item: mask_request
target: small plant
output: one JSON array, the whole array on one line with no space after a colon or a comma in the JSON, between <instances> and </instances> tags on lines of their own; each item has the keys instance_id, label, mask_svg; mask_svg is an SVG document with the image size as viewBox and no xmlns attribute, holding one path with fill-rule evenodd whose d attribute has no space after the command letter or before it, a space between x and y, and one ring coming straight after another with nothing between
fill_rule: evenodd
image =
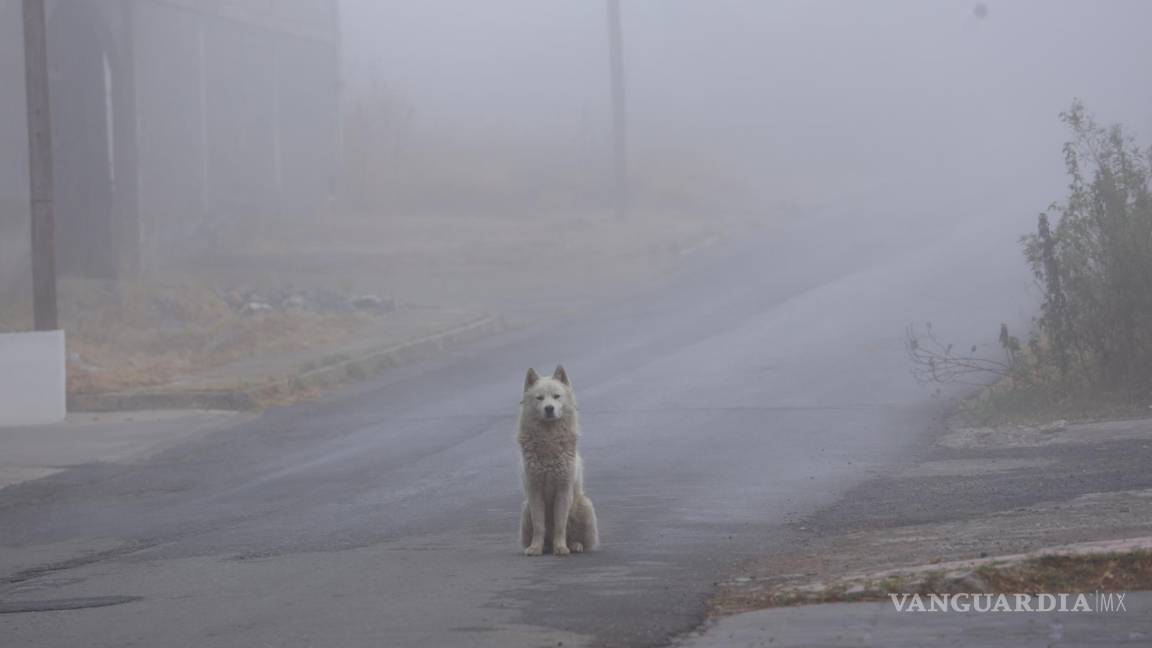
<instances>
[{"instance_id":1,"label":"small plant","mask_svg":"<svg viewBox=\"0 0 1152 648\"><path fill-rule=\"evenodd\" d=\"M913 366L913 376L922 383L959 384L977 386L983 386L994 380L1014 377L1027 382L1028 376L1020 356L1020 344L1017 338L1010 335L1006 324L1001 324L1000 344L1004 354L999 357L989 357L979 354L979 347L974 345L965 353L957 352L952 344L946 344L937 338L932 328L932 324L928 321L922 331L914 325L909 325L906 334L906 351Z\"/></svg>"}]
</instances>

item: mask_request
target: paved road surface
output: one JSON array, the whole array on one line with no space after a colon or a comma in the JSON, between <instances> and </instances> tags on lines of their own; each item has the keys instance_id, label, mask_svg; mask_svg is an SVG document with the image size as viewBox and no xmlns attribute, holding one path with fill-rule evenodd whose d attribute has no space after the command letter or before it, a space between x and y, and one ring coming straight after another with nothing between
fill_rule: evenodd
<instances>
[{"instance_id":1,"label":"paved road surface","mask_svg":"<svg viewBox=\"0 0 1152 648\"><path fill-rule=\"evenodd\" d=\"M901 339L906 322L931 318L958 341L992 338L1001 319L1019 316L1023 272L1012 240L990 251L957 234L902 255L855 240L745 240L702 255L661 286L559 325L537 327L494 339L434 362L398 369L321 402L276 409L257 419L172 448L142 463L86 465L0 492L0 543L6 553L0 599L12 614L0 614L4 646L546 646L659 644L698 625L710 587L731 565L779 538L780 525L835 501L845 490L916 456L934 423L938 402L910 380ZM568 558L520 556L516 544L520 486L512 431L523 373L529 365L547 370L563 360L580 397L588 489L601 516L602 551Z\"/></svg>"},{"instance_id":2,"label":"paved road surface","mask_svg":"<svg viewBox=\"0 0 1152 648\"><path fill-rule=\"evenodd\" d=\"M1112 608L1100 608L1094 593L1088 592L1086 601L1094 611L1089 613L1065 611L1045 612L898 612L891 602L836 604L755 611L719 620L702 636L691 636L678 643L679 648L743 648L762 647L785 648L882 646L886 648L920 648L926 646L1005 648L1054 648L1092 646L1117 646L1146 647L1152 643L1152 592L1130 592L1125 595L1122 607L1111 597ZM1075 598L1069 598L1068 609L1075 605Z\"/></svg>"}]
</instances>

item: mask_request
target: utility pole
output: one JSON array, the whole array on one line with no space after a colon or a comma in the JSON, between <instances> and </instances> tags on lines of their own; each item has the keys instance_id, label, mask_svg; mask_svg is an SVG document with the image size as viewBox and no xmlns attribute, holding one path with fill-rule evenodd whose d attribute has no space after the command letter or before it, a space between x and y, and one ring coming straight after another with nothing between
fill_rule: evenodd
<instances>
[{"instance_id":1,"label":"utility pole","mask_svg":"<svg viewBox=\"0 0 1152 648\"><path fill-rule=\"evenodd\" d=\"M608 30L613 126L613 146L614 208L619 219L627 218L629 207L626 93L622 45L622 33L620 0L607 0L607 24Z\"/></svg>"},{"instance_id":2,"label":"utility pole","mask_svg":"<svg viewBox=\"0 0 1152 648\"><path fill-rule=\"evenodd\" d=\"M53 170L49 102L46 32L44 0L23 0L23 12L30 189L31 245L32 272L34 296L34 323L36 331L58 330L55 244L55 221L53 203Z\"/></svg>"}]
</instances>

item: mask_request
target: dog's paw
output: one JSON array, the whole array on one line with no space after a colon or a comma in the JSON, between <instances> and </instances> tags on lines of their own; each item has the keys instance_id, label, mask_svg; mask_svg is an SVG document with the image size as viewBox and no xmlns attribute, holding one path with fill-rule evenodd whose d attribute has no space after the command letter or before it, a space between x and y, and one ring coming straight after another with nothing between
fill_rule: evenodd
<instances>
[{"instance_id":1,"label":"dog's paw","mask_svg":"<svg viewBox=\"0 0 1152 648\"><path fill-rule=\"evenodd\" d=\"M531 545L523 550L524 555L529 556L537 556L542 555L544 549L540 546Z\"/></svg>"},{"instance_id":2,"label":"dog's paw","mask_svg":"<svg viewBox=\"0 0 1152 648\"><path fill-rule=\"evenodd\" d=\"M584 550L584 545L580 542L574 542L570 543L568 547L572 553L582 553Z\"/></svg>"},{"instance_id":3,"label":"dog's paw","mask_svg":"<svg viewBox=\"0 0 1152 648\"><path fill-rule=\"evenodd\" d=\"M568 555L570 552L569 547L565 544L559 544L553 547L553 554L557 556L561 556Z\"/></svg>"}]
</instances>

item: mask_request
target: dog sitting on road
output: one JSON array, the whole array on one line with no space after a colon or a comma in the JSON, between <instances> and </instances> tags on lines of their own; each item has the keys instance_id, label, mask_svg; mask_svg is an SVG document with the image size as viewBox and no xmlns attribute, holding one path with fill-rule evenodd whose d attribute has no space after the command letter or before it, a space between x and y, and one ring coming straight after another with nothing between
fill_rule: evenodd
<instances>
[{"instance_id":1,"label":"dog sitting on road","mask_svg":"<svg viewBox=\"0 0 1152 648\"><path fill-rule=\"evenodd\" d=\"M568 376L562 366L558 366L551 378L540 378L533 368L527 371L518 426L518 441L521 449L525 500L522 508L521 529L521 545L526 556L542 555L548 548L556 556L592 550L598 543L597 523L592 501L584 494L582 460L576 447L580 433L574 396Z\"/></svg>"}]
</instances>

